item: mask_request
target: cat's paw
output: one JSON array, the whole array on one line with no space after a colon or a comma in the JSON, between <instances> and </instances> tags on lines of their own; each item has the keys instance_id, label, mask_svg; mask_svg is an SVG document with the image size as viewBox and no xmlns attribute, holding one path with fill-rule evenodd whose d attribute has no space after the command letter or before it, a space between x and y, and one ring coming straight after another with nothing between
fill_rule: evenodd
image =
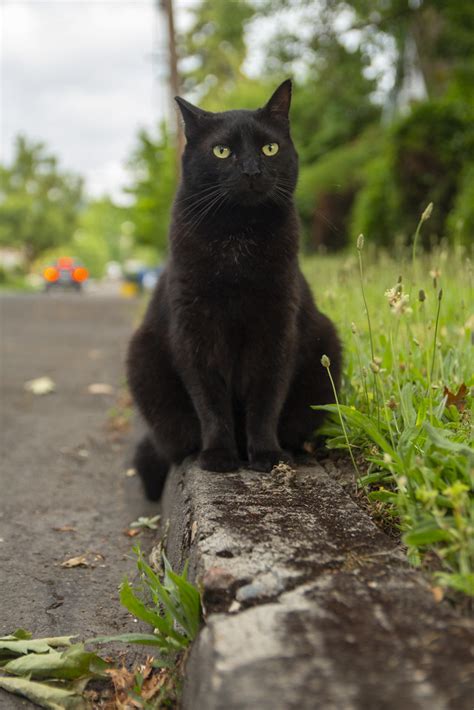
<instances>
[{"instance_id":1,"label":"cat's paw","mask_svg":"<svg viewBox=\"0 0 474 710\"><path fill-rule=\"evenodd\" d=\"M198 465L205 470L215 472L230 472L237 471L240 466L240 461L235 453L227 449L219 449L208 449L201 452L198 459Z\"/></svg>"},{"instance_id":2,"label":"cat's paw","mask_svg":"<svg viewBox=\"0 0 474 710\"><path fill-rule=\"evenodd\" d=\"M287 452L283 450L270 450L266 451L257 451L249 455L249 468L256 471L269 472L277 465L281 462L285 464L292 465L294 462L292 456Z\"/></svg>"}]
</instances>

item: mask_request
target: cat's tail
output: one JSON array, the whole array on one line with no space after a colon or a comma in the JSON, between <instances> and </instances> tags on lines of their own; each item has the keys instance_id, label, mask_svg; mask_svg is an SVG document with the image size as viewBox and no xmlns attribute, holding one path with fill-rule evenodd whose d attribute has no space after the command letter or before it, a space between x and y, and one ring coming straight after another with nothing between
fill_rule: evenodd
<instances>
[{"instance_id":1,"label":"cat's tail","mask_svg":"<svg viewBox=\"0 0 474 710\"><path fill-rule=\"evenodd\" d=\"M147 498L153 501L157 501L161 496L165 483L167 474L170 466L169 462L160 455L149 434L147 434L141 439L136 448L133 463L141 479Z\"/></svg>"}]
</instances>

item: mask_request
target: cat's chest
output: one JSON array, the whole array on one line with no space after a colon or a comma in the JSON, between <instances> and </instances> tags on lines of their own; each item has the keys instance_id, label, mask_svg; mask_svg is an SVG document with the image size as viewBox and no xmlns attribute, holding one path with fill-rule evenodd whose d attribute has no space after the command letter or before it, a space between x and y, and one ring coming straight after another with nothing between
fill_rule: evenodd
<instances>
[{"instance_id":1,"label":"cat's chest","mask_svg":"<svg viewBox=\"0 0 474 710\"><path fill-rule=\"evenodd\" d=\"M249 230L243 230L239 231L234 231L221 235L218 240L212 241L209 245L209 251L213 264L215 268L209 270L218 274L223 268L227 269L259 261L261 249L261 242L253 232Z\"/></svg>"}]
</instances>

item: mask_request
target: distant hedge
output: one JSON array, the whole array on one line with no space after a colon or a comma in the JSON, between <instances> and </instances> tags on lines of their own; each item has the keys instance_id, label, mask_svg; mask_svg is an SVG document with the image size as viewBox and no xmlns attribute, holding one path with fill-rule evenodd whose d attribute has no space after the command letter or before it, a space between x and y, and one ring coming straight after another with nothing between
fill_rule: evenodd
<instances>
[{"instance_id":1,"label":"distant hedge","mask_svg":"<svg viewBox=\"0 0 474 710\"><path fill-rule=\"evenodd\" d=\"M421 214L429 202L434 202L433 214L422 233L423 245L428 248L442 238L467 245L474 242L474 111L466 104L437 100L415 104L408 115L399 119L387 129L370 129L352 143L330 152L316 164L302 170L298 202L306 230L308 245L338 248L354 240L361 231L374 243L384 246L393 245L395 238L409 244ZM338 231L336 236L323 226L325 219L336 224Z\"/></svg>"}]
</instances>

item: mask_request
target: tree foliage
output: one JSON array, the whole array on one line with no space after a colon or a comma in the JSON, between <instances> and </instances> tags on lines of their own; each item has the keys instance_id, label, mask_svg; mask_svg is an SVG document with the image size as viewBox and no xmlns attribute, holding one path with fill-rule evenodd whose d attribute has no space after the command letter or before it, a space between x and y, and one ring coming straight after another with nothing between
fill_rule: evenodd
<instances>
[{"instance_id":1,"label":"tree foliage","mask_svg":"<svg viewBox=\"0 0 474 710\"><path fill-rule=\"evenodd\" d=\"M199 89L199 93L205 94L209 91L220 89L230 90L237 82L243 78L242 65L247 53L244 35L245 23L249 21L255 13L249 0L239 0L239 2L216 2L212 0L202 0L199 4L192 8L193 18L192 28L181 38L180 55L185 58L186 66L183 71L184 87L185 91Z\"/></svg>"},{"instance_id":2,"label":"tree foliage","mask_svg":"<svg viewBox=\"0 0 474 710\"><path fill-rule=\"evenodd\" d=\"M68 242L77 226L79 213L82 203L82 182L81 178L59 170L57 159L46 151L45 144L30 142L23 136L18 136L15 146L15 152L11 165L0 167L0 244L22 248L27 262L31 262L43 252L53 246Z\"/></svg>"},{"instance_id":3,"label":"tree foliage","mask_svg":"<svg viewBox=\"0 0 474 710\"><path fill-rule=\"evenodd\" d=\"M129 162L129 167L131 175L131 183L127 191L135 199L130 211L130 216L134 226L134 234L138 243L153 246L161 253L166 251L168 229L169 225L171 206L177 182L175 150L165 125L161 125L154 136L144 129L139 132L137 145Z\"/></svg>"}]
</instances>

